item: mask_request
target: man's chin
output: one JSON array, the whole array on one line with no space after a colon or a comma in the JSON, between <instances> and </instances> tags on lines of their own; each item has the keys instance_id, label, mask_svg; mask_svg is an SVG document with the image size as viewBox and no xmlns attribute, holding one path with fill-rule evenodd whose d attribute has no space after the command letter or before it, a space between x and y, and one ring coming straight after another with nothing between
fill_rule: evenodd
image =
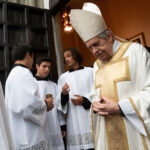
<instances>
[{"instance_id":1,"label":"man's chin","mask_svg":"<svg viewBox=\"0 0 150 150\"><path fill-rule=\"evenodd\" d=\"M69 63L65 64L69 67L72 65Z\"/></svg>"},{"instance_id":2,"label":"man's chin","mask_svg":"<svg viewBox=\"0 0 150 150\"><path fill-rule=\"evenodd\" d=\"M72 65L68 64L67 66L69 69L72 68Z\"/></svg>"},{"instance_id":3,"label":"man's chin","mask_svg":"<svg viewBox=\"0 0 150 150\"><path fill-rule=\"evenodd\" d=\"M99 60L104 61L105 61L105 57L99 57L101 56L97 57Z\"/></svg>"},{"instance_id":4,"label":"man's chin","mask_svg":"<svg viewBox=\"0 0 150 150\"><path fill-rule=\"evenodd\" d=\"M103 62L107 62L111 59L109 58L103 57L99 57L98 59Z\"/></svg>"},{"instance_id":5,"label":"man's chin","mask_svg":"<svg viewBox=\"0 0 150 150\"><path fill-rule=\"evenodd\" d=\"M44 78L47 78L48 76L48 74L46 74L45 73Z\"/></svg>"}]
</instances>

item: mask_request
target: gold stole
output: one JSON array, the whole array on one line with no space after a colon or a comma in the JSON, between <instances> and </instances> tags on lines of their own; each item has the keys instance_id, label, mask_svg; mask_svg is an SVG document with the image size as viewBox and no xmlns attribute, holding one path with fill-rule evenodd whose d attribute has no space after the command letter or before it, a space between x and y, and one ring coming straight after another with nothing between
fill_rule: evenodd
<instances>
[{"instance_id":1,"label":"gold stole","mask_svg":"<svg viewBox=\"0 0 150 150\"><path fill-rule=\"evenodd\" d=\"M97 72L96 71L95 82L95 86L96 88L100 88L100 95L105 97L113 101L119 102L118 101L120 100L118 98L117 87L116 83L120 81L126 81L130 80L130 75L128 61L128 57L124 58L122 58L122 57L128 48L131 44L131 43L126 42L128 43L122 43L109 62L104 64L99 60L97 60L97 64L99 68ZM110 116L105 117L106 129L107 133L108 145L109 150L126 150L130 149L128 147L127 137L125 127L123 119L121 116L122 115L115 115L111 117L108 117Z\"/></svg>"}]
</instances>

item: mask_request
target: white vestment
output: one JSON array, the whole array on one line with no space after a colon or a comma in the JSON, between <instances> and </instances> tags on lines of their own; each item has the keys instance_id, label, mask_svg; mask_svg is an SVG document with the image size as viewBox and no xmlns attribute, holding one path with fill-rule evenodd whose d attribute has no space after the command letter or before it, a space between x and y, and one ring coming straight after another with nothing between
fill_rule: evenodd
<instances>
[{"instance_id":1,"label":"white vestment","mask_svg":"<svg viewBox=\"0 0 150 150\"><path fill-rule=\"evenodd\" d=\"M110 97L116 93L118 100L119 105L124 113L125 117L122 117L123 122L122 127L123 131L126 135L124 143L126 144L126 149L133 150L150 150L150 55L146 49L142 45L135 43L130 44L118 59L116 56L122 51L122 43L120 43L118 47L113 49L115 52L112 58L109 62L104 64L98 60L94 65L94 72L95 86L91 93L92 99L93 101L98 100L102 95L103 97L107 93ZM112 119L110 118L104 117L93 113L93 130L95 145L95 150L116 150L111 147L116 147L112 143L115 138L110 138L108 135L114 134L114 137L117 136L117 129L113 131L113 123L111 126L112 128L108 128L107 120ZM120 141L122 142L122 138L116 142L116 146ZM122 150L123 149L118 146L118 150ZM113 85L115 87L110 87ZM114 79L112 83L112 79Z\"/></svg>"},{"instance_id":2,"label":"white vestment","mask_svg":"<svg viewBox=\"0 0 150 150\"><path fill-rule=\"evenodd\" d=\"M71 100L71 98L75 98L74 96L75 94L86 97L86 98L90 100L90 93L91 87L93 83L93 69L89 67L84 67L84 69L82 69L71 72L68 71L64 73L59 77L58 84L59 93L58 98L58 105L59 105L58 109L62 111L66 114L67 114L66 122L67 126L67 150L74 150L89 149L94 147L93 142L91 131L90 115L90 111L88 108L86 111L82 105L74 105ZM70 90L69 95L69 99L68 103L64 106L61 106L61 100L60 96L62 89L62 88L65 84L65 83L69 84Z\"/></svg>"},{"instance_id":3,"label":"white vestment","mask_svg":"<svg viewBox=\"0 0 150 150\"><path fill-rule=\"evenodd\" d=\"M14 148L12 140L12 136L10 130L8 119L8 117L6 111L4 99L2 88L1 83L0 84L0 149L3 150L14 150Z\"/></svg>"},{"instance_id":4,"label":"white vestment","mask_svg":"<svg viewBox=\"0 0 150 150\"><path fill-rule=\"evenodd\" d=\"M61 131L60 126L65 124L65 122L63 118L63 114L60 113L63 113L56 109L56 103L55 99L57 95L58 91L58 87L57 86L54 82L50 81L38 80L37 83L39 88L39 92L41 97L43 100L45 99L47 94L51 94L53 96L54 100L54 108L48 112L47 113L45 125L45 129L46 137L48 144L49 149L47 150L64 150L64 145Z\"/></svg>"},{"instance_id":5,"label":"white vestment","mask_svg":"<svg viewBox=\"0 0 150 150\"><path fill-rule=\"evenodd\" d=\"M38 91L38 86L33 77L29 69L26 68L21 66L15 66L11 71L6 81L5 92L5 96L6 106L10 124L12 134L15 147L15 149L20 150L34 150L32 149L41 150L47 150L46 147L47 147L45 137L44 126L46 117L46 113L47 109L46 104L43 100L44 99L40 99Z\"/></svg>"}]
</instances>

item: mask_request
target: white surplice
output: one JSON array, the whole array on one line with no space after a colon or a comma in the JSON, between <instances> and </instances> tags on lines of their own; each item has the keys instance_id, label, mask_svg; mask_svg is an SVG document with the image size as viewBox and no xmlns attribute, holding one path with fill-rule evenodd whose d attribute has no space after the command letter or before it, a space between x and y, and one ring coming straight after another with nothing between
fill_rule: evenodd
<instances>
[{"instance_id":1,"label":"white surplice","mask_svg":"<svg viewBox=\"0 0 150 150\"><path fill-rule=\"evenodd\" d=\"M45 129L46 137L48 144L48 150L64 150L64 145L61 130L60 126L65 124L65 119L63 118L64 116L56 107L56 103L55 99L57 95L58 91L58 87L57 87L56 83L55 83L51 81L38 80L37 83L39 88L39 92L42 99L45 99L47 94L51 94L53 96L54 100L54 108L48 112L47 113L45 125Z\"/></svg>"},{"instance_id":2,"label":"white surplice","mask_svg":"<svg viewBox=\"0 0 150 150\"><path fill-rule=\"evenodd\" d=\"M85 110L83 106L81 105L74 105L71 100L71 98L73 98L75 94L86 97L87 98L90 100L90 92L93 82L93 69L89 67L84 67L84 69L82 69L71 72L68 71L64 73L59 77L58 84L59 94L57 98L58 105L58 109L62 111L66 114L67 114L66 122L67 126L67 150L74 150L89 149L94 147L93 142L91 131L90 114L90 110ZM65 84L65 83L69 84L70 90L69 95L69 99L68 103L64 106L61 106L61 100L60 96L62 89L62 88Z\"/></svg>"},{"instance_id":3,"label":"white surplice","mask_svg":"<svg viewBox=\"0 0 150 150\"><path fill-rule=\"evenodd\" d=\"M12 137L9 124L8 119L7 113L6 111L4 99L2 87L0 82L0 149L3 150L14 150L13 142L12 141Z\"/></svg>"},{"instance_id":4,"label":"white surplice","mask_svg":"<svg viewBox=\"0 0 150 150\"><path fill-rule=\"evenodd\" d=\"M5 98L7 111L10 125L14 143L15 147L15 149L20 150L34 150L32 149L41 150L48 150L46 149L47 147L45 137L44 126L46 117L46 113L47 109L45 102L41 99L40 99L38 91L38 86L34 79L33 75L32 74L29 69L26 68L21 66L15 66L11 71L6 81L5 92Z\"/></svg>"},{"instance_id":5,"label":"white surplice","mask_svg":"<svg viewBox=\"0 0 150 150\"><path fill-rule=\"evenodd\" d=\"M121 108L125 116L123 119L125 126L125 132L126 130L128 149L131 150L143 150L147 149L150 150L150 55L148 51L141 45L136 43L132 43L128 48L121 58L113 62L104 65L103 70L110 65L113 67L114 64L122 60L127 60L127 66L129 66L129 69L130 79L126 81L116 82L117 87L117 93L119 100L119 105ZM109 150L109 148L106 129L105 117L97 115L98 114L93 114L94 131L95 147L96 150ZM91 93L92 99L93 101L98 100L101 95L100 94L101 89L99 87L97 88L94 87ZM121 44L123 44L118 41L115 41L114 46L112 51L116 53ZM99 65L96 60L94 67L94 75L97 75L96 74L99 69ZM120 72L120 71L123 66L120 65L120 68L113 70L110 74L110 75L114 75L116 71ZM105 75L101 74L103 81L106 79L106 73ZM111 93L113 91L110 91L110 95Z\"/></svg>"}]
</instances>

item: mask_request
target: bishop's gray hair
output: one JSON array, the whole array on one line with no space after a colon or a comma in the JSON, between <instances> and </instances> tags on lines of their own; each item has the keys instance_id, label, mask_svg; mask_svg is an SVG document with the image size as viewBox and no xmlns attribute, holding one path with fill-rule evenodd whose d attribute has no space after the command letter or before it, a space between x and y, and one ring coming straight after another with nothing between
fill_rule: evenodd
<instances>
[{"instance_id":1,"label":"bishop's gray hair","mask_svg":"<svg viewBox=\"0 0 150 150\"><path fill-rule=\"evenodd\" d=\"M111 30L106 29L106 30L96 36L97 37L101 38L106 40L108 37L108 31L110 35L111 34L113 37L113 41L115 39L113 34Z\"/></svg>"}]
</instances>

